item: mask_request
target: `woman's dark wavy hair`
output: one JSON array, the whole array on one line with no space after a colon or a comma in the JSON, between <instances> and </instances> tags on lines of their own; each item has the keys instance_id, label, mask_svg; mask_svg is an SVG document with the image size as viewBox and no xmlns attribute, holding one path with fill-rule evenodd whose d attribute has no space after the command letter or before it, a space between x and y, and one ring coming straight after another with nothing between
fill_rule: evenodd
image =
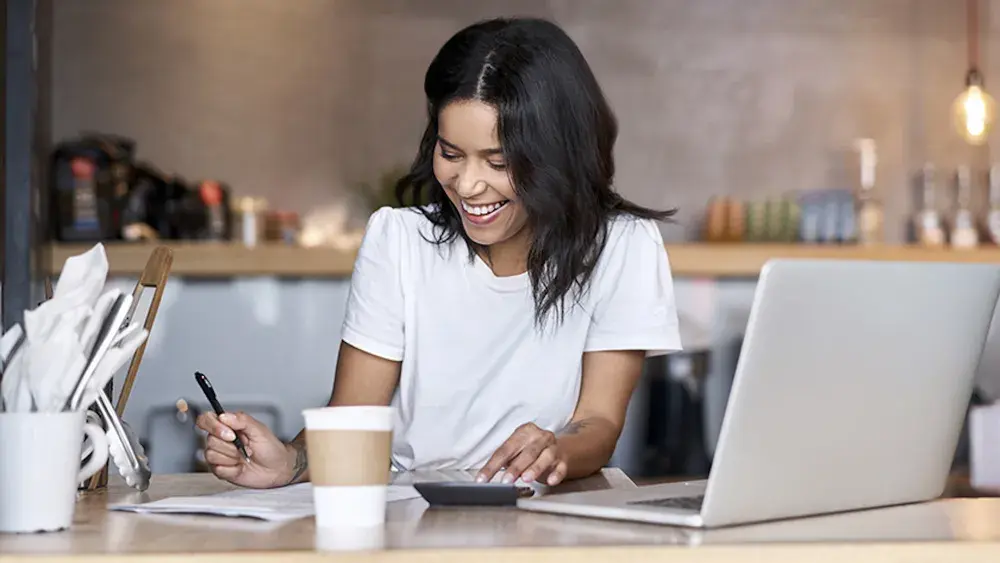
<instances>
[{"instance_id":1,"label":"woman's dark wavy hair","mask_svg":"<svg viewBox=\"0 0 1000 563\"><path fill-rule=\"evenodd\" d=\"M396 184L396 196L402 206L429 203L419 209L435 227L435 243L445 244L460 236L467 242L472 260L477 246L466 234L458 212L433 174L433 159L438 136L439 112L450 102L476 100L491 105L498 111L498 136L515 192L526 213L533 240L526 261L534 299L536 321L541 324L553 310L562 321L567 294L576 302L586 289L606 242L609 219L623 213L662 221L672 216L676 210L657 211L628 202L612 189L614 170L613 148L617 137L617 121L583 55L568 35L552 22L530 18L504 18L478 22L458 32L447 41L430 64L424 82L429 120L410 171Z\"/></svg>"}]
</instances>

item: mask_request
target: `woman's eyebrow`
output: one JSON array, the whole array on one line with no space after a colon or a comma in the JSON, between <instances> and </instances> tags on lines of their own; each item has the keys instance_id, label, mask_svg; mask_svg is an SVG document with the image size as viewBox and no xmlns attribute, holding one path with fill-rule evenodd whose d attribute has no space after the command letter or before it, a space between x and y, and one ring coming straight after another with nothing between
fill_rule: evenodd
<instances>
[{"instance_id":1,"label":"woman's eyebrow","mask_svg":"<svg viewBox=\"0 0 1000 563\"><path fill-rule=\"evenodd\" d=\"M477 152L479 155L488 157L495 155L502 154L502 149L498 146L493 148L483 149ZM438 142L450 149L460 152L465 152L461 148L442 137L443 136L437 135Z\"/></svg>"},{"instance_id":2,"label":"woman's eyebrow","mask_svg":"<svg viewBox=\"0 0 1000 563\"><path fill-rule=\"evenodd\" d=\"M457 150L455 151L460 151L459 147L443 138L442 136L438 135L437 139L439 143L450 149Z\"/></svg>"}]
</instances>

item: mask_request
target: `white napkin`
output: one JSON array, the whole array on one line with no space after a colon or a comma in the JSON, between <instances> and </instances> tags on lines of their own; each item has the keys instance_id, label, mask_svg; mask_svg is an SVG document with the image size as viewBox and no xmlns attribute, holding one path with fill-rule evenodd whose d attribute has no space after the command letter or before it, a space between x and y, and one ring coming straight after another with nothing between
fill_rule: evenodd
<instances>
[{"instance_id":1,"label":"white napkin","mask_svg":"<svg viewBox=\"0 0 1000 563\"><path fill-rule=\"evenodd\" d=\"M87 304L92 306L97 300L105 284L109 268L106 254L103 244L99 243L86 252L67 259L59 276L57 285L54 290L52 301L61 301L76 304Z\"/></svg>"},{"instance_id":2,"label":"white napkin","mask_svg":"<svg viewBox=\"0 0 1000 563\"><path fill-rule=\"evenodd\" d=\"M2 394L4 410L12 411L31 410L31 400L26 384L22 389L21 380L21 359L23 355L24 344L14 357L10 357L14 347L23 334L21 326L17 324L4 333L0 341L0 356L3 360L4 366L4 374L0 388L0 394Z\"/></svg>"},{"instance_id":3,"label":"white napkin","mask_svg":"<svg viewBox=\"0 0 1000 563\"><path fill-rule=\"evenodd\" d=\"M49 337L39 344L39 340L33 338L25 356L25 368L22 372L26 379L37 410L47 412L57 412L62 409L84 367L86 359L83 353L77 326L87 316L79 314L86 311L81 307L70 311L62 317L63 321L55 325Z\"/></svg>"},{"instance_id":4,"label":"white napkin","mask_svg":"<svg viewBox=\"0 0 1000 563\"><path fill-rule=\"evenodd\" d=\"M85 253L68 258L64 264L52 298L33 309L24 312L24 328L25 340L20 350L5 370L1 392L5 409L9 411L39 410L53 412L61 410L81 375L100 326L112 303L121 292L114 290L101 294L106 282L108 263L104 246L98 243ZM0 342L0 350L6 342Z\"/></svg>"},{"instance_id":5,"label":"white napkin","mask_svg":"<svg viewBox=\"0 0 1000 563\"><path fill-rule=\"evenodd\" d=\"M71 310L81 307L86 307L88 311L94 307L105 285L108 271L107 256L103 245L99 243L84 253L67 259L59 276L52 298L44 302L32 311L25 311L25 329L31 341L45 340L61 320L61 316ZM33 326L29 327L29 317Z\"/></svg>"}]
</instances>

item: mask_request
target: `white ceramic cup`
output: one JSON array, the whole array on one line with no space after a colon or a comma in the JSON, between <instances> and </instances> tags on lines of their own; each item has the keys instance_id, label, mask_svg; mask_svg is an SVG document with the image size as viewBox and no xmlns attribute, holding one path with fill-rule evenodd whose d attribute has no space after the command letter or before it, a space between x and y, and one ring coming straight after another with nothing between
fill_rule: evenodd
<instances>
[{"instance_id":1,"label":"white ceramic cup","mask_svg":"<svg viewBox=\"0 0 1000 563\"><path fill-rule=\"evenodd\" d=\"M310 477L313 486L316 524L317 528L378 526L384 523L389 479L393 412L391 407L367 406L310 408L304 411L307 454Z\"/></svg>"},{"instance_id":2,"label":"white ceramic cup","mask_svg":"<svg viewBox=\"0 0 1000 563\"><path fill-rule=\"evenodd\" d=\"M81 410L66 412L24 412L0 413L0 532L30 532L62 530L71 526L75 509L78 484L87 479L104 467L108 458L108 442L104 431L100 426L85 422L86 412ZM81 456L85 435L94 451L87 463L81 468Z\"/></svg>"}]
</instances>

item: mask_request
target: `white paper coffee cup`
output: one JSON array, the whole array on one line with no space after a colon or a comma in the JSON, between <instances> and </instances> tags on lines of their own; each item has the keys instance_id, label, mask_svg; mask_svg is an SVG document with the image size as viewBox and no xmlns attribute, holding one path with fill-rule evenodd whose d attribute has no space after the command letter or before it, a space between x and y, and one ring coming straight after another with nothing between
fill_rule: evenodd
<instances>
[{"instance_id":1,"label":"white paper coffee cup","mask_svg":"<svg viewBox=\"0 0 1000 563\"><path fill-rule=\"evenodd\" d=\"M376 551L385 549L385 525L374 525L373 526L329 527L318 527L315 531L315 546L318 551L343 552Z\"/></svg>"},{"instance_id":2,"label":"white paper coffee cup","mask_svg":"<svg viewBox=\"0 0 1000 563\"><path fill-rule=\"evenodd\" d=\"M384 523L390 468L393 411L392 407L364 406L309 408L302 412L305 418L307 458L314 496L316 527L321 528L349 526L354 527L374 526Z\"/></svg>"}]
</instances>

